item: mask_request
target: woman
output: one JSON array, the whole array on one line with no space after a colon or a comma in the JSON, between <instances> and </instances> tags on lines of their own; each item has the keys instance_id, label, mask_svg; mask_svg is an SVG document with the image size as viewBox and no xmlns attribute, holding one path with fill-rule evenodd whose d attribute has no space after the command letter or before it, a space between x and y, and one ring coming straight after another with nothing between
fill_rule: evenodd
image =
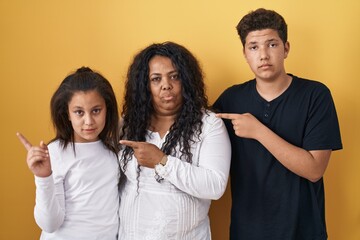
<instances>
[{"instance_id":1,"label":"woman","mask_svg":"<svg viewBox=\"0 0 360 240\"><path fill-rule=\"evenodd\" d=\"M203 76L201 69L197 60L185 47L172 42L167 42L160 44L152 44L138 53L129 68L127 78L123 111L123 123L121 141L123 148L121 152L121 165L126 176L121 196L120 217L121 221L119 235L120 239L167 239L191 239L204 240L211 239L210 226L208 215L211 199L220 199L226 188L230 163L231 148L226 129L221 119L215 117L214 113L208 110L208 100L205 94Z\"/></svg>"}]
</instances>

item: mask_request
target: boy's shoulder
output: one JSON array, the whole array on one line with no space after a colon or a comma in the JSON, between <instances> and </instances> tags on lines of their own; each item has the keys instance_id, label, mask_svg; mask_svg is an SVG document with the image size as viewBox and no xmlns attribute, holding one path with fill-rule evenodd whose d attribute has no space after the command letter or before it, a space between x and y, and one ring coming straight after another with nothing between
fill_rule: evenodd
<instances>
[{"instance_id":1,"label":"boy's shoulder","mask_svg":"<svg viewBox=\"0 0 360 240\"><path fill-rule=\"evenodd\" d=\"M256 80L254 79L237 84L233 85L224 90L223 94L230 94L236 92L246 91L250 91L251 89L255 89L256 84Z\"/></svg>"},{"instance_id":2,"label":"boy's shoulder","mask_svg":"<svg viewBox=\"0 0 360 240\"><path fill-rule=\"evenodd\" d=\"M296 88L300 88L305 89L309 91L312 89L312 90L329 91L328 87L323 83L319 81L305 78L303 78L293 75L289 74L293 77L293 84Z\"/></svg>"}]
</instances>

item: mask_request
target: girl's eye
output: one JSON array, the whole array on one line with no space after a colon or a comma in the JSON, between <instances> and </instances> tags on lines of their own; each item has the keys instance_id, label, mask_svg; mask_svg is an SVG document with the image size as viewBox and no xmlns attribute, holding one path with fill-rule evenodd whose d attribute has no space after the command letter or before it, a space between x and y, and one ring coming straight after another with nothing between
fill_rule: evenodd
<instances>
[{"instance_id":1,"label":"girl's eye","mask_svg":"<svg viewBox=\"0 0 360 240\"><path fill-rule=\"evenodd\" d=\"M250 46L249 49L252 50L256 50L257 48L257 46Z\"/></svg>"},{"instance_id":2,"label":"girl's eye","mask_svg":"<svg viewBox=\"0 0 360 240\"><path fill-rule=\"evenodd\" d=\"M79 116L82 116L83 115L83 111L79 110L74 111L75 114Z\"/></svg>"},{"instance_id":3,"label":"girl's eye","mask_svg":"<svg viewBox=\"0 0 360 240\"><path fill-rule=\"evenodd\" d=\"M95 114L99 114L101 111L101 109L94 109L93 112Z\"/></svg>"}]
</instances>

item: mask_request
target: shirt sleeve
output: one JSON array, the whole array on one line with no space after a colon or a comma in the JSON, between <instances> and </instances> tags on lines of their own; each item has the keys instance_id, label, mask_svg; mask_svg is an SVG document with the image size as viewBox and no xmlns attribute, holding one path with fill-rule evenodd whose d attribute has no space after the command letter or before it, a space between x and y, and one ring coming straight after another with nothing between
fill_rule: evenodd
<instances>
[{"instance_id":1,"label":"shirt sleeve","mask_svg":"<svg viewBox=\"0 0 360 240\"><path fill-rule=\"evenodd\" d=\"M312 101L309 108L309 116L307 126L305 130L304 137L303 147L308 150L324 150L328 149L333 150L337 150L342 149L342 145L341 141L340 130L336 111L334 103L329 89L325 85L321 85L315 89L312 97Z\"/></svg>"},{"instance_id":2,"label":"shirt sleeve","mask_svg":"<svg viewBox=\"0 0 360 240\"><path fill-rule=\"evenodd\" d=\"M213 114L212 117L205 118L204 125L208 124L203 131L204 134L201 138L201 142L195 144L199 144L198 155L198 164L192 164L183 161L173 156L168 156L168 160L165 166L157 165L155 169L160 176L169 181L178 188L188 194L198 198L207 199L219 199L223 194L226 189L229 173L231 154L231 147L227 131L221 119L217 119Z\"/></svg>"},{"instance_id":3,"label":"shirt sleeve","mask_svg":"<svg viewBox=\"0 0 360 240\"><path fill-rule=\"evenodd\" d=\"M61 183L55 185L52 174L51 176L45 178L35 177L36 193L36 203L34 213L35 220L37 224L43 231L51 233L55 231L60 228L63 223L65 216L65 203L64 190Z\"/></svg>"}]
</instances>

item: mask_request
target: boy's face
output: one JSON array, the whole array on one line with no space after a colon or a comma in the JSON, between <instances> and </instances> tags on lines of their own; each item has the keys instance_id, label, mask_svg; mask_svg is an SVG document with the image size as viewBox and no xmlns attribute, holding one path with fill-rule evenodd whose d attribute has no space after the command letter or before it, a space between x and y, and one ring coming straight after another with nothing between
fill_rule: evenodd
<instances>
[{"instance_id":1,"label":"boy's face","mask_svg":"<svg viewBox=\"0 0 360 240\"><path fill-rule=\"evenodd\" d=\"M245 57L251 69L255 73L256 79L266 81L268 82L277 80L279 76L286 74L284 66L284 60L287 56L289 51L289 43L287 42L284 44L280 38L276 30L270 29L266 29L262 30L253 31L248 33L243 51Z\"/></svg>"}]
</instances>

